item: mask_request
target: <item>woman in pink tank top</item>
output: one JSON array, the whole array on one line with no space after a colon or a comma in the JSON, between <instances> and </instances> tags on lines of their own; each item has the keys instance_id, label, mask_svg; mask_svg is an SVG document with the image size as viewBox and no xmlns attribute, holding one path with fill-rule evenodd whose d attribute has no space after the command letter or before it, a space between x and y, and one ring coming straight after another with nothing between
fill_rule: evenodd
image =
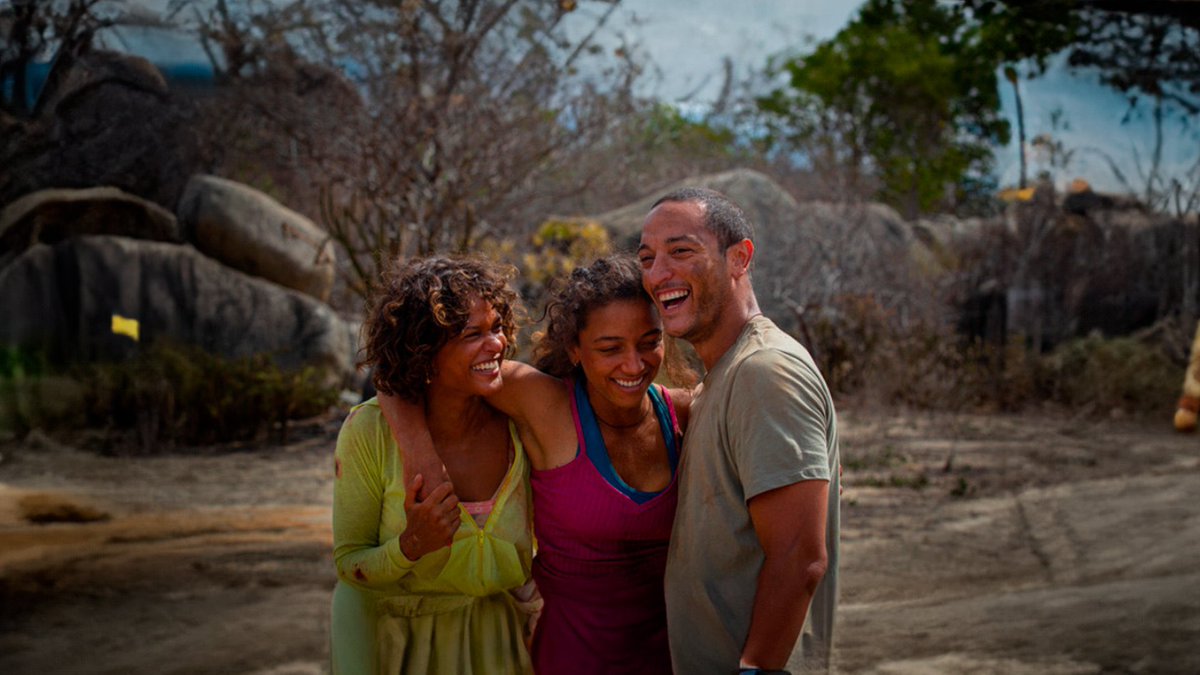
<instances>
[{"instance_id":1,"label":"woman in pink tank top","mask_svg":"<svg viewBox=\"0 0 1200 675\"><path fill-rule=\"evenodd\" d=\"M530 461L537 546L533 574L545 604L532 641L533 666L538 674L670 673L663 582L668 540L676 506L676 472L691 396L687 390L668 390L652 384L664 360L663 330L657 312L642 288L640 267L631 256L609 256L577 270L557 286L547 307L547 327L534 350L537 368L507 360L502 367L503 387L487 401L515 421ZM434 447L413 447L413 427L421 422L419 407L381 396L381 406L392 428L405 428L410 447L403 447L406 465L424 467L426 474L441 475ZM669 369L676 380L691 385L686 368Z\"/></svg>"}]
</instances>

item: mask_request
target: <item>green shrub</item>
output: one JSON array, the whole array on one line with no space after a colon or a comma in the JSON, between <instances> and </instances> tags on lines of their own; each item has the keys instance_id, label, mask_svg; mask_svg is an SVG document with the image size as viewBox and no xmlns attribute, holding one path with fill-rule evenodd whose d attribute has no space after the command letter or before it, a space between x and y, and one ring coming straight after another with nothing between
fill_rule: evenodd
<instances>
[{"instance_id":1,"label":"green shrub","mask_svg":"<svg viewBox=\"0 0 1200 675\"><path fill-rule=\"evenodd\" d=\"M0 432L22 436L34 428L52 429L57 428L71 428L81 426L83 419L82 411L83 390L80 383L71 378L58 375L35 375L0 378Z\"/></svg>"},{"instance_id":2,"label":"green shrub","mask_svg":"<svg viewBox=\"0 0 1200 675\"><path fill-rule=\"evenodd\" d=\"M127 362L97 363L76 368L76 377L84 384L84 410L88 426L133 431L144 453L175 444L193 445L255 439L264 430L278 441L286 440L288 421L325 412L337 399L337 391L322 384L321 373L312 367L293 372L279 368L266 354L230 361L195 348L159 344L150 347Z\"/></svg>"},{"instance_id":3,"label":"green shrub","mask_svg":"<svg viewBox=\"0 0 1200 675\"><path fill-rule=\"evenodd\" d=\"M3 345L0 349L0 432L22 435L37 426L47 426L60 422L64 416L69 417L72 411L71 402L78 398L70 383L63 378L46 378L47 362L44 353L38 350Z\"/></svg>"},{"instance_id":4,"label":"green shrub","mask_svg":"<svg viewBox=\"0 0 1200 675\"><path fill-rule=\"evenodd\" d=\"M1119 409L1127 412L1142 413L1172 411L1183 378L1183 366L1176 364L1161 349L1127 337L1107 339L1096 334L1062 345L1040 361L1037 377L1043 397L1073 407L1091 406L1103 410Z\"/></svg>"},{"instance_id":5,"label":"green shrub","mask_svg":"<svg viewBox=\"0 0 1200 675\"><path fill-rule=\"evenodd\" d=\"M34 349L9 346L0 346L0 381L4 381L40 375L47 371L47 361L45 355L42 351Z\"/></svg>"}]
</instances>

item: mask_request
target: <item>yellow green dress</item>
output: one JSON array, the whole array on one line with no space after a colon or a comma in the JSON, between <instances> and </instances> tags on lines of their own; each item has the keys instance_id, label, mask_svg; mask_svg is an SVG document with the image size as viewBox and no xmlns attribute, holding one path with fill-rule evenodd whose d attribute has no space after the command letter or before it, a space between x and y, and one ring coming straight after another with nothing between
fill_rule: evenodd
<instances>
[{"instance_id":1,"label":"yellow green dress","mask_svg":"<svg viewBox=\"0 0 1200 675\"><path fill-rule=\"evenodd\" d=\"M340 432L336 447L333 519L334 555L338 577L332 604L332 654L334 674L399 673L446 675L531 673L525 638L525 617L508 591L524 586L529 578L533 551L528 466L521 443L511 422L509 427L515 449L513 461L495 497L493 508L482 528L460 505L462 519L452 546L427 555L413 563L400 551L399 538L406 525L404 506L405 487L401 456L375 399L353 407Z\"/></svg>"}]
</instances>

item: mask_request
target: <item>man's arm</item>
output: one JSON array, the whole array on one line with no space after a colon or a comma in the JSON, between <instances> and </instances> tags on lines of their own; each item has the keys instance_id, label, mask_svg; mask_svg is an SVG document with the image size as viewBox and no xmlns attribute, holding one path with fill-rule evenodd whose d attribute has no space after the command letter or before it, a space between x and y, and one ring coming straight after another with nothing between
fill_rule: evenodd
<instances>
[{"instance_id":1,"label":"man's arm","mask_svg":"<svg viewBox=\"0 0 1200 675\"><path fill-rule=\"evenodd\" d=\"M829 482L822 480L806 480L781 487L755 496L748 503L750 517L766 559L758 577L749 631L741 658L741 665L772 669L784 669L803 627L814 591L825 573L827 562L825 536Z\"/></svg>"}]
</instances>

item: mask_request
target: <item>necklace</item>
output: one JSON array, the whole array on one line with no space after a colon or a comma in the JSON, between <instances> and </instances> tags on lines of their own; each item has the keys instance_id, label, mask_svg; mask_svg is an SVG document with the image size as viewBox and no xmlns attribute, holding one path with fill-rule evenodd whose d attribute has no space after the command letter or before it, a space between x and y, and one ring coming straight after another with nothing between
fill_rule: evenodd
<instances>
[{"instance_id":1,"label":"necklace","mask_svg":"<svg viewBox=\"0 0 1200 675\"><path fill-rule=\"evenodd\" d=\"M617 430L633 428L639 426L648 416L652 408L650 405L646 405L644 410L639 418L634 422L623 424L614 424L604 420L594 408L592 412L598 421L608 427Z\"/></svg>"}]
</instances>

